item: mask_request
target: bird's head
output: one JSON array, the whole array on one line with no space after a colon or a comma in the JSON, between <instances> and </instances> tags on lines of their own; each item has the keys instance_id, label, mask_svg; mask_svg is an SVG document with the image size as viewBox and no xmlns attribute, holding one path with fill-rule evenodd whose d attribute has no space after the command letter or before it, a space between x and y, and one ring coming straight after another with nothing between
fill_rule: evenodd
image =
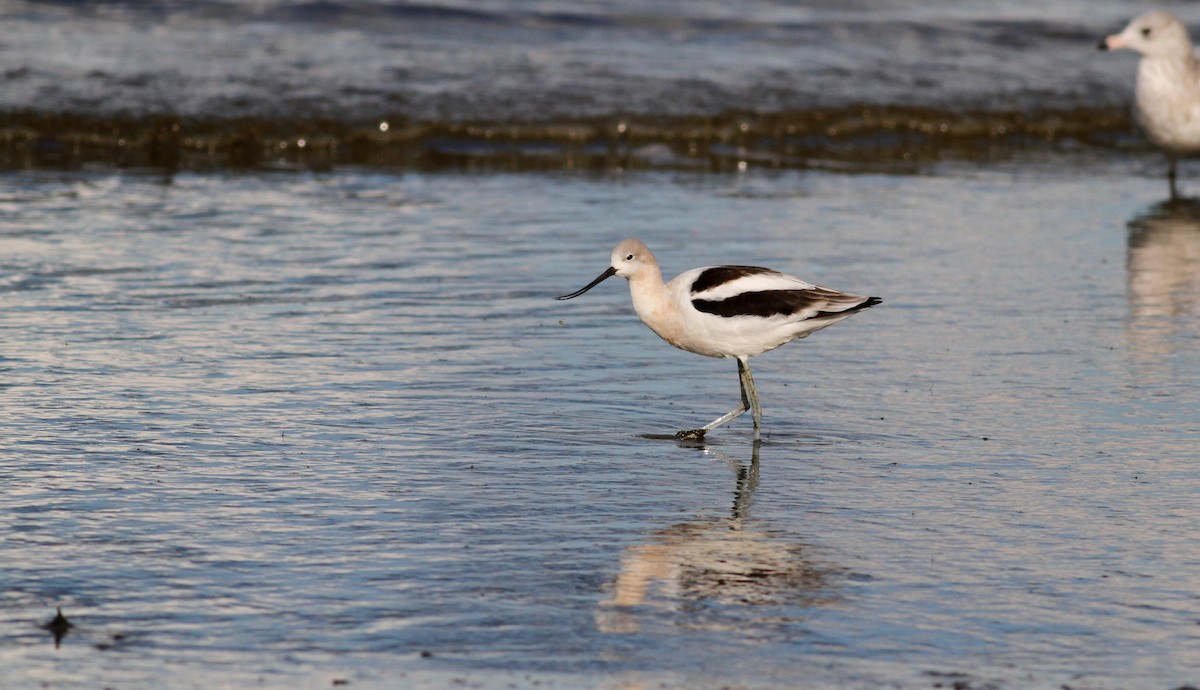
<instances>
[{"instance_id":1,"label":"bird's head","mask_svg":"<svg viewBox=\"0 0 1200 690\"><path fill-rule=\"evenodd\" d=\"M632 280L640 275L647 276L654 274L652 270L657 268L657 263L653 255L643 242L636 239L626 239L618 244L611 252L609 268L594 280L583 288L573 293L554 298L558 300L571 299L583 294L613 275L617 275Z\"/></svg>"},{"instance_id":2,"label":"bird's head","mask_svg":"<svg viewBox=\"0 0 1200 690\"><path fill-rule=\"evenodd\" d=\"M1152 11L1135 18L1119 33L1111 35L1101 40L1098 49L1105 50L1130 49L1148 58L1171 57L1187 57L1192 55L1192 44L1186 28L1180 20L1170 13L1159 11Z\"/></svg>"}]
</instances>

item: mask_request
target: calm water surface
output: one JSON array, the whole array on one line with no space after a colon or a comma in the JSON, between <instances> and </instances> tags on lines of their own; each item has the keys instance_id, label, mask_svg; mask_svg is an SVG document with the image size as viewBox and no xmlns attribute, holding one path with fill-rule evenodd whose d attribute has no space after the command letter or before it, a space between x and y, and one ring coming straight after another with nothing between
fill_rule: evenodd
<instances>
[{"instance_id":1,"label":"calm water surface","mask_svg":"<svg viewBox=\"0 0 1200 690\"><path fill-rule=\"evenodd\" d=\"M827 174L489 174L183 175L168 179L101 172L7 174L0 190L0 662L7 687L378 687L721 687L831 687L1170 688L1200 682L1200 478L1200 204L1160 204L1165 183L1121 166L1051 166L1034 163L1004 168L949 167L918 176ZM755 360L767 435L757 448L743 418L696 447L641 437L702 424L737 402L736 366L671 349L635 319L624 283L612 280L575 302L553 302L604 270L611 244L630 235L647 241L668 273L723 261L768 264L829 286L884 297L884 305ZM58 606L75 625L58 646L42 627Z\"/></svg>"}]
</instances>

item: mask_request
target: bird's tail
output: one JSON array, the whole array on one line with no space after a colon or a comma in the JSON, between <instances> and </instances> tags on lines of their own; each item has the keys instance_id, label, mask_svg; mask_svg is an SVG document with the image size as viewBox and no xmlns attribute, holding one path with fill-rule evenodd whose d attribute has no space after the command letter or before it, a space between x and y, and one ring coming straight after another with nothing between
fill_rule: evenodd
<instances>
[{"instance_id":1,"label":"bird's tail","mask_svg":"<svg viewBox=\"0 0 1200 690\"><path fill-rule=\"evenodd\" d=\"M828 318L843 318L862 310L872 307L881 303L882 299L878 297L871 296L856 304L852 303L849 299L845 302L849 305L838 309L826 309L818 312L813 318L817 319ZM831 304L830 307L841 307L843 304Z\"/></svg>"}]
</instances>

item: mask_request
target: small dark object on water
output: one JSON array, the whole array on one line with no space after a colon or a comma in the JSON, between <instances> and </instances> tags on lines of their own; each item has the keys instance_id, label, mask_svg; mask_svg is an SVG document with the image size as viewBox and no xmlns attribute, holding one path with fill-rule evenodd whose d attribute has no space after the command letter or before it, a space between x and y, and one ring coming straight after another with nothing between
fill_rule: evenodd
<instances>
[{"instance_id":1,"label":"small dark object on water","mask_svg":"<svg viewBox=\"0 0 1200 690\"><path fill-rule=\"evenodd\" d=\"M332 686L344 686L349 684L349 680L337 678L332 680Z\"/></svg>"},{"instance_id":2,"label":"small dark object on water","mask_svg":"<svg viewBox=\"0 0 1200 690\"><path fill-rule=\"evenodd\" d=\"M107 651L115 648L126 640L126 634L122 633L112 633L108 642L99 642L94 645L95 648L100 651Z\"/></svg>"},{"instance_id":3,"label":"small dark object on water","mask_svg":"<svg viewBox=\"0 0 1200 690\"><path fill-rule=\"evenodd\" d=\"M56 616L48 622L42 625L42 628L51 632L54 637L55 647L59 648L61 641L68 633L73 624L68 621L58 606Z\"/></svg>"},{"instance_id":4,"label":"small dark object on water","mask_svg":"<svg viewBox=\"0 0 1200 690\"><path fill-rule=\"evenodd\" d=\"M427 650L423 650L419 653L422 658L431 658L433 657L433 653L431 651Z\"/></svg>"}]
</instances>

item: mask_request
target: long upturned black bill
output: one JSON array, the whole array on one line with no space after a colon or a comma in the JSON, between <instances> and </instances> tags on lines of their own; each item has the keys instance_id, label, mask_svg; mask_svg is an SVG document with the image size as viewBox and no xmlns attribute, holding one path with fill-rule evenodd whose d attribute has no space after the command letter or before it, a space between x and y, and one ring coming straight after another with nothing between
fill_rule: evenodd
<instances>
[{"instance_id":1,"label":"long upturned black bill","mask_svg":"<svg viewBox=\"0 0 1200 690\"><path fill-rule=\"evenodd\" d=\"M590 283L581 289L568 295L561 296L554 298L557 300L565 300L574 298L585 293L606 279L616 274L617 269L610 266L607 270Z\"/></svg>"}]
</instances>

